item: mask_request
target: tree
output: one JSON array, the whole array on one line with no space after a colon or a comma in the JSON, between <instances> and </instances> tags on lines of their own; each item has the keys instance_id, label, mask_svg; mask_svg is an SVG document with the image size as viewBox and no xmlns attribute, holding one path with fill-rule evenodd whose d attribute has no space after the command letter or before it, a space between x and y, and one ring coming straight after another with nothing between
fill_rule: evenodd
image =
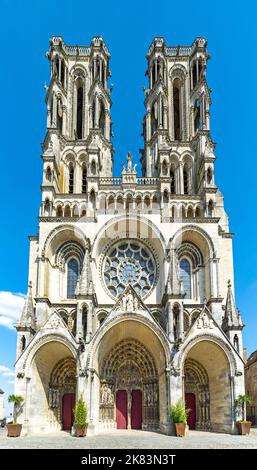
<instances>
[{"instance_id":1,"label":"tree","mask_svg":"<svg viewBox=\"0 0 257 470\"><path fill-rule=\"evenodd\" d=\"M73 411L74 413L75 423L78 428L85 428L87 423L87 416L88 412L87 407L82 397L80 397Z\"/></svg>"},{"instance_id":2,"label":"tree","mask_svg":"<svg viewBox=\"0 0 257 470\"><path fill-rule=\"evenodd\" d=\"M21 396L13 394L10 394L8 398L8 402L12 402L14 404L13 415L13 423L16 424L17 422L17 417L21 408L23 401L24 403L24 398Z\"/></svg>"},{"instance_id":3,"label":"tree","mask_svg":"<svg viewBox=\"0 0 257 470\"><path fill-rule=\"evenodd\" d=\"M246 394L247 395L239 395L237 399L235 399L235 406L239 408L241 407L243 422L246 421L246 406L247 404L251 405L253 402L253 400L251 396Z\"/></svg>"}]
</instances>

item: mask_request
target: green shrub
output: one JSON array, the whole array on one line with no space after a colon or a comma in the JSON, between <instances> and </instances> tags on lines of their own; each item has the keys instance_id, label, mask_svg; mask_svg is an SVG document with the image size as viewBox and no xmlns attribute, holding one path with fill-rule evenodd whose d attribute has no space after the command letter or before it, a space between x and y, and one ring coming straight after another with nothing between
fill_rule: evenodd
<instances>
[{"instance_id":1,"label":"green shrub","mask_svg":"<svg viewBox=\"0 0 257 470\"><path fill-rule=\"evenodd\" d=\"M88 412L87 407L82 397L80 397L73 411L74 412L75 424L76 426L80 428L84 428L86 426L87 422L87 418Z\"/></svg>"},{"instance_id":2,"label":"green shrub","mask_svg":"<svg viewBox=\"0 0 257 470\"><path fill-rule=\"evenodd\" d=\"M173 423L182 423L186 424L188 416L191 410L191 409L185 407L185 403L184 400L180 399L176 404L171 403L170 406L170 413Z\"/></svg>"}]
</instances>

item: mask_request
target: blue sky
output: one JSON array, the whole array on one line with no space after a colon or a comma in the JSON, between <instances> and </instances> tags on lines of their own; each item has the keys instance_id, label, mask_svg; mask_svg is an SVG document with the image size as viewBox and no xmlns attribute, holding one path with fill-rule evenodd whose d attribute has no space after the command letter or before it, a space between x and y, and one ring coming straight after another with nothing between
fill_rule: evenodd
<instances>
[{"instance_id":1,"label":"blue sky","mask_svg":"<svg viewBox=\"0 0 257 470\"><path fill-rule=\"evenodd\" d=\"M13 294L26 293L28 269L28 234L37 234L37 219L40 200L40 189L42 169L40 144L44 139L46 116L44 99L45 95L44 82L49 80L48 62L45 55L51 35L62 35L67 44L89 45L92 35L102 35L107 43L112 56L111 63L113 90L112 118L114 122L115 173L119 174L128 149L132 152L136 160L139 155L138 149L142 147L141 126L144 110L143 106L146 63L145 55L154 36L165 36L168 45L190 45L196 36L206 36L211 59L208 64L208 81L213 90L212 94L211 125L213 140L217 142L216 153L216 181L225 197L225 206L230 218L230 229L235 233L234 250L236 301L245 321L244 340L249 353L257 348L256 306L257 296L256 203L256 153L255 149L257 96L256 91L257 64L256 57L256 35L257 7L254 1L206 1L202 3L169 1L155 2L151 0L123 2L99 0L95 9L96 2L79 0L75 2L50 0L38 1L1 0L0 7L2 62L0 78L1 92L1 190L2 196L1 216L0 325L0 386L9 394L12 389L12 369L15 356L15 330L10 328L22 305L22 296Z\"/></svg>"}]
</instances>

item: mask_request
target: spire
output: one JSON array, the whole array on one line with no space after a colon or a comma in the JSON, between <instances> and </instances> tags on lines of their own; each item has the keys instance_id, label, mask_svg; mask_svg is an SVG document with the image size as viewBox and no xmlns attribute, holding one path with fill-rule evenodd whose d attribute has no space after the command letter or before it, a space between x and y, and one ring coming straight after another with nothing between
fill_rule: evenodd
<instances>
[{"instance_id":1,"label":"spire","mask_svg":"<svg viewBox=\"0 0 257 470\"><path fill-rule=\"evenodd\" d=\"M17 327L22 328L30 328L34 330L35 332L36 328L36 322L34 312L33 302L32 291L32 284L33 283L29 282L27 295L25 300L22 312L20 319L17 325Z\"/></svg>"},{"instance_id":2,"label":"spire","mask_svg":"<svg viewBox=\"0 0 257 470\"><path fill-rule=\"evenodd\" d=\"M87 247L85 252L82 269L76 288L76 294L77 296L81 296L94 293L94 289L92 279L92 275L90 265L90 261L89 248Z\"/></svg>"},{"instance_id":3,"label":"spire","mask_svg":"<svg viewBox=\"0 0 257 470\"><path fill-rule=\"evenodd\" d=\"M235 327L239 328L239 329L243 327L243 323L242 322L241 317L236 307L233 294L231 285L231 281L229 279L228 283L228 287L226 303L224 319L224 328L226 329L230 329Z\"/></svg>"},{"instance_id":4,"label":"spire","mask_svg":"<svg viewBox=\"0 0 257 470\"><path fill-rule=\"evenodd\" d=\"M176 253L174 248L171 248L170 253L170 267L169 271L168 288L168 293L172 295L174 297L182 297L183 295L183 291L182 284L179 273L178 262Z\"/></svg>"}]
</instances>

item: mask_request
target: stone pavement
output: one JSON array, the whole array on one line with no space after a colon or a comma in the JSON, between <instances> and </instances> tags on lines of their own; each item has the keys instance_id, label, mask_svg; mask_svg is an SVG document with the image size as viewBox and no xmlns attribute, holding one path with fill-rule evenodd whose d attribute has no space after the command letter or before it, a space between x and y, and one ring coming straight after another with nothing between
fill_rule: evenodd
<instances>
[{"instance_id":1,"label":"stone pavement","mask_svg":"<svg viewBox=\"0 0 257 470\"><path fill-rule=\"evenodd\" d=\"M190 431L188 436L184 438L179 438L172 436L163 435L155 432L118 430L111 432L83 438L78 438L72 437L69 433L62 431L50 434L36 435L17 438L6 438L6 429L0 429L0 449L93 449L113 449L117 448L126 449L200 449L237 449L252 448L257 449L257 429L251 430L250 436L242 436L196 431Z\"/></svg>"}]
</instances>

